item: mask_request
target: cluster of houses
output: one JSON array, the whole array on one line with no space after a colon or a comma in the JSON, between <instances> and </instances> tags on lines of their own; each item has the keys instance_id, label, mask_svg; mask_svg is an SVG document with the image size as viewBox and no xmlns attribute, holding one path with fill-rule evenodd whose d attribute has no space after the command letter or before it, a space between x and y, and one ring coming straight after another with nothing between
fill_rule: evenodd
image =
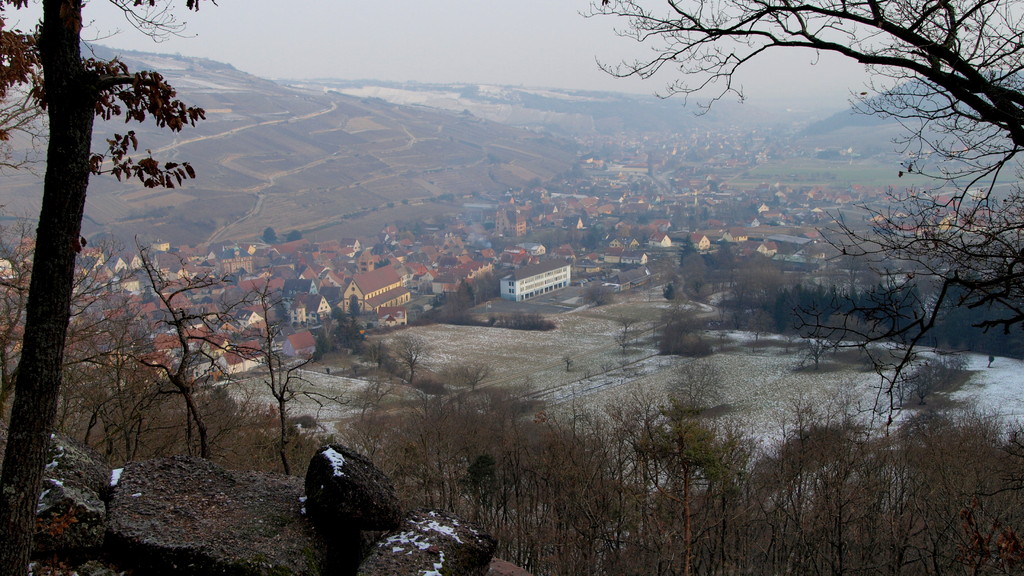
<instances>
[{"instance_id":1,"label":"cluster of houses","mask_svg":"<svg viewBox=\"0 0 1024 576\"><path fill-rule=\"evenodd\" d=\"M213 349L220 370L231 374L251 369L260 363L256 355L242 352L256 348L252 336L270 321L282 328L274 348L288 356L309 357L316 349L316 329L335 313L356 314L363 323L381 327L394 327L408 324L411 314L429 307L438 295L457 291L461 283L493 282L493 293L518 301L562 288L571 282L577 251L568 243L551 251L539 243L521 242L499 249L468 246L462 235L448 229L415 239L390 225L374 238L315 241L303 239L273 245L257 242L231 242L199 246L173 246L158 241L143 251L153 275L167 281L167 287L175 289L201 278L197 288L186 290L175 296L174 309L196 309L195 317L216 309L219 303L262 291L272 294L277 305L268 310L255 305L238 308L212 331L210 323L197 323L187 328L196 333L189 338ZM90 246L80 257L80 268L101 283L110 281L124 299L117 306L148 322L154 333L152 341L155 357L171 358L180 344L167 328L168 304L157 297L148 275L137 272L143 269L143 256L137 253L111 254ZM606 249L618 267L624 260L622 248L636 249L632 242L617 239Z\"/></svg>"},{"instance_id":2,"label":"cluster of houses","mask_svg":"<svg viewBox=\"0 0 1024 576\"><path fill-rule=\"evenodd\" d=\"M462 284L489 283L487 293L518 302L558 290L582 279L599 278L603 284L620 290L644 284L652 277L647 265L654 254L671 253L673 259L681 248L705 254L727 247L737 255L755 255L813 266L831 256L816 229L830 218L828 209L873 200L879 191L852 186L840 191L812 187L798 190L768 184L751 190L732 190L714 171L736 169L728 162L707 162L700 174L670 167L672 156L638 156L614 162L584 157L582 174L541 187L466 197L462 212L437 227L387 225L373 237L320 240L301 239L272 245L259 242L225 242L199 246L173 246L157 242L148 247L149 258L162 277L185 279L212 275L229 279L218 289L244 292L264 288L281 298L273 319L263 318L253 309L237 320L239 333L269 320L286 327L277 346L288 355L307 356L316 348L313 330L338 311L358 315L364 323L384 327L405 326L415 314L430 307L438 296L458 291ZM91 251L82 259L113 278L138 267L138 256L103 256ZM157 315L154 301L138 278L122 281L123 289L135 295L140 313ZM234 358L228 371L245 368L252 359ZM212 301L211 289L195 294ZM655 171L671 176L651 178Z\"/></svg>"}]
</instances>

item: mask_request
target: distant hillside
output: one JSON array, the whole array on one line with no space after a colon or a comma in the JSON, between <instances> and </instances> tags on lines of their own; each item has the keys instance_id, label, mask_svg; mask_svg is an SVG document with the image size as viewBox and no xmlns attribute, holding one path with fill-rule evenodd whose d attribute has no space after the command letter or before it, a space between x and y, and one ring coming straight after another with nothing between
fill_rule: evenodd
<instances>
[{"instance_id":1,"label":"distant hillside","mask_svg":"<svg viewBox=\"0 0 1024 576\"><path fill-rule=\"evenodd\" d=\"M206 108L208 120L179 134L117 122L97 126L95 150L113 133L133 129L139 133L140 145L153 150L159 159L192 161L200 177L175 190L153 190L101 176L92 179L86 213L86 234L110 233L127 240L139 234L175 242L194 243L212 239L253 238L268 226L282 232L298 229L307 234L349 235L371 233L389 219L421 217L451 209L437 200L482 191L500 191L569 171L576 153L570 141L489 121L474 116L421 107L398 106L375 98L360 98L331 91L287 87L237 71L229 65L202 59L128 52L124 58L134 70L149 69L163 73L175 85L184 101ZM34 217L38 210L39 178L23 172L8 177L0 189L0 200L6 215Z\"/></svg>"},{"instance_id":2,"label":"distant hillside","mask_svg":"<svg viewBox=\"0 0 1024 576\"><path fill-rule=\"evenodd\" d=\"M399 105L418 106L467 113L486 120L547 131L558 134L583 135L591 133L614 134L622 131L662 133L686 131L698 125L710 128L740 125L769 125L792 122L792 118L774 115L756 107L723 100L706 112L682 98L661 99L654 96L616 93L466 84L450 85L364 81L320 80L300 82L296 85L320 88L354 96L378 98Z\"/></svg>"},{"instance_id":3,"label":"distant hillside","mask_svg":"<svg viewBox=\"0 0 1024 576\"><path fill-rule=\"evenodd\" d=\"M854 148L862 155L891 155L897 152L899 148L893 143L907 136L907 128L896 119L876 114L868 114L852 107L810 123L797 135L797 143L806 146L815 146L819 148Z\"/></svg>"},{"instance_id":4,"label":"distant hillside","mask_svg":"<svg viewBox=\"0 0 1024 576\"><path fill-rule=\"evenodd\" d=\"M374 234L383 224L452 213L467 194L497 192L553 178L570 170L576 155L576 137L681 133L786 126L784 134L815 119L798 111L777 117L755 107L722 100L704 115L680 98L667 100L641 95L464 84L438 85L326 80L278 83L243 73L226 64L204 59L130 52L121 56L134 70L157 70L170 79L186 102L206 108L208 120L179 134L117 122L96 126L94 149L102 151L104 139L128 129L137 130L141 146L153 150L160 159L192 162L199 177L176 190L148 190L133 182L120 183L107 176L93 178L87 203L85 234L111 234L129 243L137 235L180 243L255 238L268 226L283 234L296 229L313 238ZM827 123L810 128L802 137L810 147L890 151L890 139L876 129L822 129ZM41 185L37 175L21 172L6 177L0 189L0 203L6 216L36 217ZM92 47L99 58L113 58L113 53L101 47Z\"/></svg>"}]
</instances>

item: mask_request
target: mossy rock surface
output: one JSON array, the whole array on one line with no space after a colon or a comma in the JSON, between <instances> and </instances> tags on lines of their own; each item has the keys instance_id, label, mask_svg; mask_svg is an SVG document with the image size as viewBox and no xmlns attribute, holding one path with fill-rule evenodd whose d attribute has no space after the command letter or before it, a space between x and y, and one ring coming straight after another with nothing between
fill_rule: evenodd
<instances>
[{"instance_id":1,"label":"mossy rock surface","mask_svg":"<svg viewBox=\"0 0 1024 576\"><path fill-rule=\"evenodd\" d=\"M300 478L274 474L227 471L205 460L187 457L175 457L128 464L122 473L110 501L106 550L123 565L135 567L138 573L158 575L185 574L200 576L312 576L325 573L324 558L325 544L303 513L303 486Z\"/></svg>"}]
</instances>

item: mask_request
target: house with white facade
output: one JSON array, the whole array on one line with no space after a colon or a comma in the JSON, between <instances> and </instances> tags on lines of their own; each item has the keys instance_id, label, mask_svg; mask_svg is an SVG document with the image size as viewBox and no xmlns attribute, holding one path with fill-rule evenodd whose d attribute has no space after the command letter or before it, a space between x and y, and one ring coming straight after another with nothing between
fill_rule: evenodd
<instances>
[{"instance_id":1,"label":"house with white facade","mask_svg":"<svg viewBox=\"0 0 1024 576\"><path fill-rule=\"evenodd\" d=\"M571 281L571 264L563 260L556 259L522 267L500 280L500 292L503 299L521 301L553 291L568 286Z\"/></svg>"}]
</instances>

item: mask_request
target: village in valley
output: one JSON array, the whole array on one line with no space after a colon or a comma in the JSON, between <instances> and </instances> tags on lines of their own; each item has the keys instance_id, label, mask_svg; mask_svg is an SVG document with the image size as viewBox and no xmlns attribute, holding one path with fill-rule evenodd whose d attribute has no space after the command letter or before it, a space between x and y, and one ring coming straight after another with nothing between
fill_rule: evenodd
<instances>
[{"instance_id":1,"label":"village in valley","mask_svg":"<svg viewBox=\"0 0 1024 576\"><path fill-rule=\"evenodd\" d=\"M565 3L236 3L194 0L0 1L0 439L0 576L223 575L460 576L831 574L1024 575L1024 190L1024 11L1009 2L738 2L603 0Z\"/></svg>"},{"instance_id":2,"label":"village in valley","mask_svg":"<svg viewBox=\"0 0 1024 576\"><path fill-rule=\"evenodd\" d=\"M885 195L884 188L853 185L735 184L731 183L775 153L770 145L727 148L728 138L716 138L717 151L695 136L683 141L624 141L613 155L581 154L574 169L559 181L495 193L468 194L461 198L461 213L431 221L393 222L370 237L322 238L268 228L253 241L225 241L196 246L173 246L156 238L140 247L143 253L90 246L82 252L91 274L111 280L110 287L129 295L128 307L149 318L156 332L166 313L145 275L133 274L146 266L169 286L182 287L201 277L202 289L184 289L174 295L184 305L207 309L227 296L242 302L242 294L264 291L274 294L275 305L265 311L252 304L238 307L232 321L204 329L222 332L221 348L228 353L245 339L247 329L266 320L280 327L275 345L289 358L320 358L334 336L323 333L325 324L347 316L358 320L358 338L365 339L368 331L404 326L435 309L460 292L471 294L470 306L481 306L496 297L518 303L572 285L583 287L578 304L601 303L603 296L651 285L686 284L685 274L705 274L685 266L687 257L701 258L724 251L737 259L759 258L774 262L782 270L807 273L835 266L835 251L819 232L841 211L876 202ZM233 375L254 368L258 362L244 354L225 353L220 360L222 371ZM582 143L593 148L611 149L608 141Z\"/></svg>"}]
</instances>

